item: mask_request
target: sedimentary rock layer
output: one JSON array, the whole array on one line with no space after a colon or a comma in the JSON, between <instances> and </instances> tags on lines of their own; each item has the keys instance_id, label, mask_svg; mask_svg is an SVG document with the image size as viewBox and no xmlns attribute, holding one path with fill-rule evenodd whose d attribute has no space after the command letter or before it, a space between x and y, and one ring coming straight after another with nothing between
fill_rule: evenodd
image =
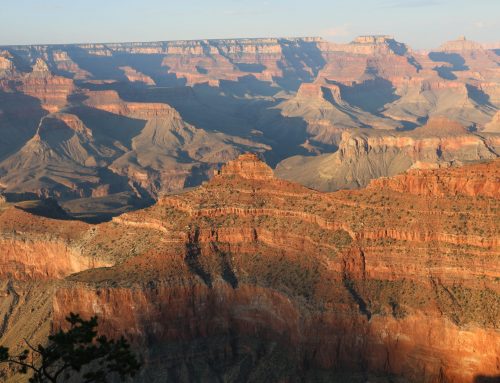
<instances>
[{"instance_id":1,"label":"sedimentary rock layer","mask_svg":"<svg viewBox=\"0 0 500 383\"><path fill-rule=\"evenodd\" d=\"M498 377L500 287L498 281L500 274L499 211L499 161L452 168L415 170L394 178L375 181L364 190L323 193L274 177L272 170L254 155L246 154L222 167L211 181L186 193L163 196L155 206L116 217L111 222L93 225L40 218L6 205L1 213L2 250L8 249L9 262L34 265L33 270L46 270L49 259L30 253L36 240L38 250L67 243L67 251L82 262L45 274L42 289L53 304L37 307L31 316L42 319L42 332L27 333L26 337L40 337L49 326L59 327L70 310L100 317L101 331L113 336L124 334L143 352L146 365L139 379L183 381L225 379L229 381L284 381L301 375L306 381L318 378L357 381L359 377L416 382L476 382L483 377ZM40 280L40 273L6 272L2 277L6 284L2 307L8 317L1 341L12 342L16 328L11 320L30 321L17 312L20 298L30 306L30 284ZM66 251L57 250L60 267L67 264ZM15 229L17 242L8 241Z\"/></svg>"}]
</instances>

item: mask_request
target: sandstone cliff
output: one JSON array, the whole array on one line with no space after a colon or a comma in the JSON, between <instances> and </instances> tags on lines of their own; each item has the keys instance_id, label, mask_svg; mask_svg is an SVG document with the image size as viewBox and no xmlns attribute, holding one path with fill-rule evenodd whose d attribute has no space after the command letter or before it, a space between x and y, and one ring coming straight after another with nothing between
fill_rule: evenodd
<instances>
[{"instance_id":1,"label":"sandstone cliff","mask_svg":"<svg viewBox=\"0 0 500 383\"><path fill-rule=\"evenodd\" d=\"M19 88L20 91L28 95L39 99L43 108L50 112L56 112L66 105L68 96L72 93L74 85L71 80L61 76L56 76L51 73L49 68L45 62L39 58L34 65L31 73L27 74L22 77L22 84Z\"/></svg>"},{"instance_id":2,"label":"sandstone cliff","mask_svg":"<svg viewBox=\"0 0 500 383\"><path fill-rule=\"evenodd\" d=\"M457 170L452 168L436 170L410 170L406 174L390 178L380 178L370 182L369 188L379 189L388 188L403 193L409 193L417 195L429 196L444 196L467 195L473 197L484 196L497 199L500 198L500 180L498 176L499 159L490 163L468 166L466 173L460 174Z\"/></svg>"}]
</instances>

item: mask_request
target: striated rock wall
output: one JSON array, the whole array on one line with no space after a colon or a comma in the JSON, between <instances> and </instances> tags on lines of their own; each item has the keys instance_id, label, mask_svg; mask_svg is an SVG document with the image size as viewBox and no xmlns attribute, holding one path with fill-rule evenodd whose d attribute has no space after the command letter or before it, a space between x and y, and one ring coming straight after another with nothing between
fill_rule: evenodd
<instances>
[{"instance_id":1,"label":"striated rock wall","mask_svg":"<svg viewBox=\"0 0 500 383\"><path fill-rule=\"evenodd\" d=\"M500 199L500 178L498 178L498 169L500 166L500 161L496 160L489 163L476 165L468 167L468 172L463 174L457 174L457 172L450 169L443 169L430 171L420 170L410 170L406 174L390 178L379 178L370 182L369 188L388 188L401 193L408 193L425 196L443 196L466 195L474 197L483 196Z\"/></svg>"},{"instance_id":2,"label":"striated rock wall","mask_svg":"<svg viewBox=\"0 0 500 383\"><path fill-rule=\"evenodd\" d=\"M496 331L477 328L461 329L449 322L421 314L410 315L402 319L374 317L369 321L362 317L354 315L347 318L337 314L328 313L307 315L284 295L274 291L251 286L241 286L237 289L217 284L212 289L202 286L190 286L171 288L161 285L151 289L116 289L104 288L93 290L82 288L60 289L54 299L54 321L56 326L61 325L68 310L78 310L85 316L98 315L102 322L101 330L114 337L124 334L142 347L159 348L164 341L187 341L200 338L207 338L233 331L241 337L253 337L273 339L290 352L299 361L326 369L331 369L340 366L342 370L355 370L362 365L370 372L401 374L411 381L436 382L443 379L459 383L473 382L476 376L497 371L498 344L491 347L491 339L497 336ZM180 361L172 354L165 364L155 368L164 369ZM222 356L228 364L232 357L230 353Z\"/></svg>"},{"instance_id":3,"label":"striated rock wall","mask_svg":"<svg viewBox=\"0 0 500 383\"><path fill-rule=\"evenodd\" d=\"M88 71L81 69L79 65L74 62L68 54L68 52L63 50L57 50L52 53L52 58L54 62L57 69L58 70L64 73L69 73L75 77L72 77L76 80L86 79L91 77L91 75Z\"/></svg>"},{"instance_id":4,"label":"striated rock wall","mask_svg":"<svg viewBox=\"0 0 500 383\"><path fill-rule=\"evenodd\" d=\"M85 94L89 97L84 103L88 106L118 115L142 119L146 120L157 117L170 118L176 117L180 119L178 112L167 104L159 103L144 103L126 102L121 99L116 91L110 90L112 91L90 91Z\"/></svg>"},{"instance_id":5,"label":"striated rock wall","mask_svg":"<svg viewBox=\"0 0 500 383\"><path fill-rule=\"evenodd\" d=\"M35 281L57 279L61 279L71 274L92 268L106 266L111 263L83 255L80 248L75 244L77 237L87 234L88 225L74 221L62 221L36 216L14 207L8 205L0 213L0 280L10 279L22 281Z\"/></svg>"},{"instance_id":6,"label":"striated rock wall","mask_svg":"<svg viewBox=\"0 0 500 383\"><path fill-rule=\"evenodd\" d=\"M0 241L0 279L11 278L18 280L35 280L60 279L71 274L85 270L97 267L107 266L109 264L96 261L90 258L84 257L75 249L70 248L67 243L59 241L49 241L41 239L35 240L31 240L3 237Z\"/></svg>"},{"instance_id":7,"label":"striated rock wall","mask_svg":"<svg viewBox=\"0 0 500 383\"><path fill-rule=\"evenodd\" d=\"M476 42L468 40L464 36L460 36L459 38L455 40L449 41L441 45L440 50L447 52L455 52L477 50L482 50L484 49L482 45Z\"/></svg>"},{"instance_id":8,"label":"striated rock wall","mask_svg":"<svg viewBox=\"0 0 500 383\"><path fill-rule=\"evenodd\" d=\"M240 156L235 160L231 161L223 166L220 171L216 172L216 175L225 176L235 176L257 180L264 180L273 179L274 177L272 169L267 165L258 159L257 155L251 153L247 153Z\"/></svg>"},{"instance_id":9,"label":"striated rock wall","mask_svg":"<svg viewBox=\"0 0 500 383\"><path fill-rule=\"evenodd\" d=\"M43 108L50 112L56 112L66 105L68 96L74 91L74 85L72 80L61 76L56 76L51 73L47 65L43 60L39 58L34 65L32 72L22 77L22 83L18 88L21 92L39 99Z\"/></svg>"}]
</instances>

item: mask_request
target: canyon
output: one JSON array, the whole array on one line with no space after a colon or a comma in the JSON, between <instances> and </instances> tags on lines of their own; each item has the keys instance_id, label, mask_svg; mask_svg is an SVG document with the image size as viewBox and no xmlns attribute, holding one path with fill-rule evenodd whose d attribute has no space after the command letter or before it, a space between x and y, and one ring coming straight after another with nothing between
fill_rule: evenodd
<instances>
[{"instance_id":1,"label":"canyon","mask_svg":"<svg viewBox=\"0 0 500 383\"><path fill-rule=\"evenodd\" d=\"M136 382L275 382L490 383L500 380L500 50L462 37L425 52L416 50L388 35L367 35L342 45L316 37L304 37L14 46L0 46L0 344L19 351L25 338L36 344L61 327L70 311L99 318L99 332L114 337L124 335L145 362ZM0 366L0 381L23 382L23 378Z\"/></svg>"},{"instance_id":2,"label":"canyon","mask_svg":"<svg viewBox=\"0 0 500 383\"><path fill-rule=\"evenodd\" d=\"M16 348L23 337L35 342L62 324L70 311L99 316L100 331L111 336L125 335L146 361L137 381L244 381L435 382L474 383L495 381L500 375L500 235L499 231L500 161L494 158L471 164L415 168L394 177L381 177L371 181L366 188L323 193L277 177L257 154L245 153L217 169L210 180L190 190L163 195L150 207L121 214L98 225L75 220L59 211L56 202L40 206L35 202L0 203L0 313L3 320L0 330L0 343Z\"/></svg>"},{"instance_id":3,"label":"canyon","mask_svg":"<svg viewBox=\"0 0 500 383\"><path fill-rule=\"evenodd\" d=\"M496 49L461 37L429 51L417 51L390 36L359 36L349 44L336 44L317 37L205 40L94 44L10 46L0 47L0 192L12 200L24 198L56 198L75 216L83 216L93 202L97 220L152 203L165 194L196 186L209 179L220 165L245 152L261 153L279 176L324 191L364 187L374 178L395 175L416 167L444 167L456 162L466 163L497 158L499 152L500 58Z\"/></svg>"}]
</instances>

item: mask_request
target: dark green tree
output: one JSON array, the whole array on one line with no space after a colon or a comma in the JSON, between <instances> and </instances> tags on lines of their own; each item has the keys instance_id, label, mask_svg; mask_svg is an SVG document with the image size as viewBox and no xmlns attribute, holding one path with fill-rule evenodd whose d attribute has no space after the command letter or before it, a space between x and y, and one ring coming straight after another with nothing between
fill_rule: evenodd
<instances>
[{"instance_id":1,"label":"dark green tree","mask_svg":"<svg viewBox=\"0 0 500 383\"><path fill-rule=\"evenodd\" d=\"M137 358L131 350L128 342L122 337L117 340L110 340L103 336L97 336L97 328L98 324L97 317L93 317L89 320L84 320L77 314L72 313L66 319L70 325L68 331L60 330L55 334L49 336L46 347L40 344L35 347L25 340L27 348L17 355L11 355L8 348L0 346L0 363L7 363L18 372L25 374L32 373L29 383L52 383L63 382L77 375L81 377L81 381L85 383L96 382L103 383L107 382L109 377L114 375L122 381L129 377L133 377L138 371L141 365Z\"/></svg>"}]
</instances>

